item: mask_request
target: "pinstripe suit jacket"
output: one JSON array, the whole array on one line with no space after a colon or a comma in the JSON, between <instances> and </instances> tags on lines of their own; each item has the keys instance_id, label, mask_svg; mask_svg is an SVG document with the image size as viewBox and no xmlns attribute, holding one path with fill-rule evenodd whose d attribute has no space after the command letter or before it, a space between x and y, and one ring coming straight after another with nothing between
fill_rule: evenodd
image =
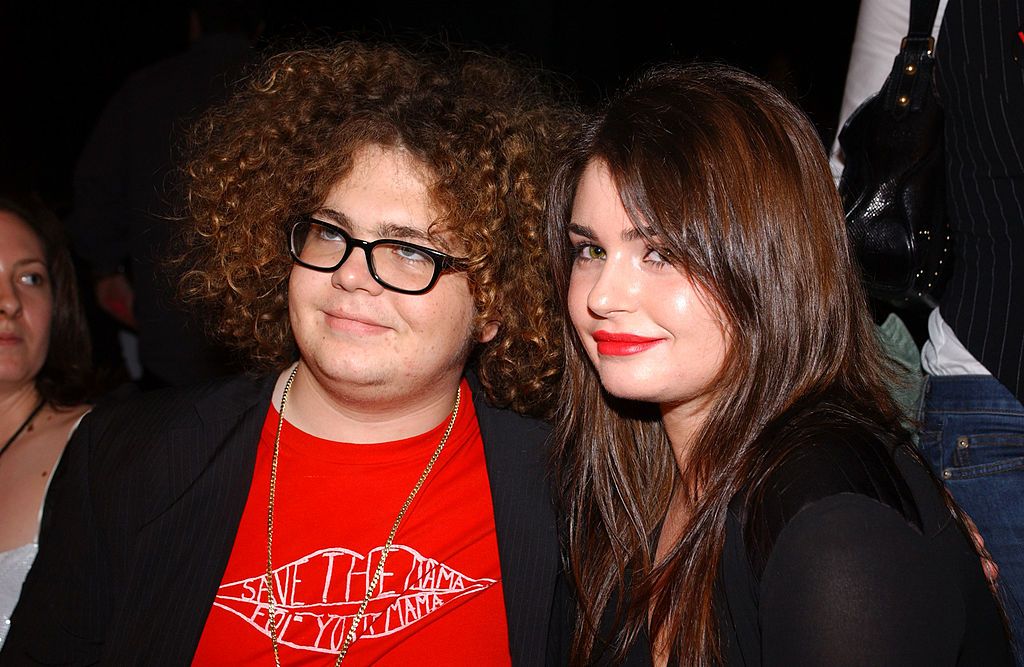
<instances>
[{"instance_id":1,"label":"pinstripe suit jacket","mask_svg":"<svg viewBox=\"0 0 1024 667\"><path fill-rule=\"evenodd\" d=\"M0 660L1 665L43 664L186 665L191 661L228 560L253 475L258 441L274 385L273 376L258 382L240 377L188 391L169 391L144 394L90 414L69 444L46 501L38 558L27 579ZM543 664L558 565L557 534L544 472L546 425L485 404L483 389L471 378L491 486L513 664Z\"/></svg>"},{"instance_id":2,"label":"pinstripe suit jacket","mask_svg":"<svg viewBox=\"0 0 1024 667\"><path fill-rule=\"evenodd\" d=\"M950 0L945 12L936 51L938 89L945 112L945 138L948 210L954 234L954 273L940 304L942 316L970 352L1019 399L1024 400L1024 195L1024 34L1024 0Z\"/></svg>"}]
</instances>

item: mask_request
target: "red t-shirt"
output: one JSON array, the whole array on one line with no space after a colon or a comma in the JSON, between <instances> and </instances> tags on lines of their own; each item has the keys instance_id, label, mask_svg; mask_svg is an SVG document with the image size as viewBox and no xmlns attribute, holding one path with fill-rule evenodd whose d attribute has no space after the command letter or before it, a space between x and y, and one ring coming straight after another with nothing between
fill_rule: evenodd
<instances>
[{"instance_id":1,"label":"red t-shirt","mask_svg":"<svg viewBox=\"0 0 1024 667\"><path fill-rule=\"evenodd\" d=\"M399 527L383 573L344 662L351 665L466 664L509 665L510 657L492 504L482 442L467 382L463 382L460 410L448 442ZM275 501L273 556L278 643L282 665L332 665L374 572L392 524L447 427L447 420L426 434L390 443L356 444L328 441L304 433L285 421L281 438ZM279 411L270 406L261 436L254 477L229 561L193 660L196 665L273 664L265 585L269 475Z\"/></svg>"}]
</instances>

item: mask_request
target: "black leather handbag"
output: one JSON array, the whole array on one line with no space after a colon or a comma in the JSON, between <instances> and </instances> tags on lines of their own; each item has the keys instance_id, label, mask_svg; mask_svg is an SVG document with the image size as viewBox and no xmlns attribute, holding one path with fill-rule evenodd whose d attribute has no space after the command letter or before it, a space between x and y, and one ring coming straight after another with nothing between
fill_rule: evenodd
<instances>
[{"instance_id":1,"label":"black leather handbag","mask_svg":"<svg viewBox=\"0 0 1024 667\"><path fill-rule=\"evenodd\" d=\"M946 216L943 134L943 112L934 90L933 25L939 0L912 0L910 26L891 71L881 90L858 107L842 128L838 138L845 157L845 166L839 187L845 210L849 237L869 296L898 307L935 305L952 267L951 234Z\"/></svg>"}]
</instances>

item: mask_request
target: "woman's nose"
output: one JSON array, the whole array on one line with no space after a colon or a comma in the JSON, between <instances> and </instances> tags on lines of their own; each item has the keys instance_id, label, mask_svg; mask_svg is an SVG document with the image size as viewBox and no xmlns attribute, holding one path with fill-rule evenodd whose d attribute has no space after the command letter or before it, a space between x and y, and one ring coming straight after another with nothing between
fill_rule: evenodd
<instances>
[{"instance_id":1,"label":"woman's nose","mask_svg":"<svg viewBox=\"0 0 1024 667\"><path fill-rule=\"evenodd\" d=\"M21 311L22 306L20 296L15 286L11 281L3 277L0 281L0 315L10 318L17 316Z\"/></svg>"},{"instance_id":2,"label":"woman's nose","mask_svg":"<svg viewBox=\"0 0 1024 667\"><path fill-rule=\"evenodd\" d=\"M603 317L609 317L618 312L630 312L635 309L637 297L640 289L635 270L628 258L616 257L610 257L602 263L588 297L588 308L597 315Z\"/></svg>"}]
</instances>

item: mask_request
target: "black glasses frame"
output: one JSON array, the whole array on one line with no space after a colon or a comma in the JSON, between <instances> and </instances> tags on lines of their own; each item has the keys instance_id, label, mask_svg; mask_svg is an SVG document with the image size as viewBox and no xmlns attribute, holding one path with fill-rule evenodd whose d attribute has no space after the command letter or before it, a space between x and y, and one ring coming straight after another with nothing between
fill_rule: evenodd
<instances>
[{"instance_id":1,"label":"black glasses frame","mask_svg":"<svg viewBox=\"0 0 1024 667\"><path fill-rule=\"evenodd\" d=\"M372 241L366 241L354 237L338 226L313 218L301 218L293 222L289 235L289 251L294 263L309 269L326 273L332 273L338 270L350 256L353 249L357 247L363 250L370 274L377 283L386 289L399 293L411 295L424 294L433 288L444 271L465 271L468 267L467 260L450 255L431 248L396 239L379 239ZM377 273L372 256L374 248L382 244L391 244L423 253L433 261L433 273L427 286L421 289L413 290L399 288L383 280ZM339 261L331 267L321 267L304 262L299 256L296 247L295 232L302 223L324 228L343 237L346 243L345 251Z\"/></svg>"}]
</instances>

